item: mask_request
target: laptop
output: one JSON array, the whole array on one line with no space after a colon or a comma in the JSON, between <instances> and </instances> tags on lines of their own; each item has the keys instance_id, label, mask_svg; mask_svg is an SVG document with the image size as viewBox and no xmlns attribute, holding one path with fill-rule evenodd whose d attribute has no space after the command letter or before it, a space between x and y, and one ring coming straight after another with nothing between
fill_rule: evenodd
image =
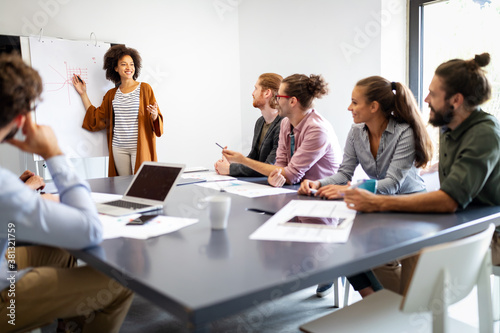
<instances>
[{"instance_id":1,"label":"laptop","mask_svg":"<svg viewBox=\"0 0 500 333\"><path fill-rule=\"evenodd\" d=\"M101 203L97 203L97 209L99 213L115 216L119 216L144 212L162 209L172 188L175 186L185 166L180 164L171 164L156 162L143 162L143 163L125 192L124 196L119 200Z\"/></svg>"}]
</instances>

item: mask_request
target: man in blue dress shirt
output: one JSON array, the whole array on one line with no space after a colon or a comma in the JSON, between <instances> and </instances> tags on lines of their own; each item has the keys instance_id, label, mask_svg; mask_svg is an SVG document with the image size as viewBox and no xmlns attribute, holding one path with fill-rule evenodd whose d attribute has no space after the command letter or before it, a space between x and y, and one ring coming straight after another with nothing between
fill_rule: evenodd
<instances>
[{"instance_id":1,"label":"man in blue dress shirt","mask_svg":"<svg viewBox=\"0 0 500 333\"><path fill-rule=\"evenodd\" d=\"M44 199L19 177L0 167L0 262L0 332L25 331L51 323L58 318L64 319L62 330L74 332L118 332L132 301L133 293L114 280L109 278L90 267L77 267L75 258L61 248L80 249L99 244L102 239L102 227L94 204L91 198L88 184L80 179L75 173L67 158L62 154L53 132L49 127L37 125L32 119L31 108L42 91L42 81L37 72L25 64L18 55L0 55L0 141L10 143L26 152L39 154L46 162L59 193L59 202ZM20 128L25 136L23 142L13 138ZM20 241L37 244L32 246L19 246Z\"/></svg>"}]
</instances>

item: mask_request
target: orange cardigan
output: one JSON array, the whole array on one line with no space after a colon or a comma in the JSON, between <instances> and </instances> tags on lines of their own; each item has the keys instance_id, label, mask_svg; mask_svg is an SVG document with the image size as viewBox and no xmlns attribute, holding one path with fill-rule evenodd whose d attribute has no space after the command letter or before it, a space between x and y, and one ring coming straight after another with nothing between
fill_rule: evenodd
<instances>
[{"instance_id":1,"label":"orange cardigan","mask_svg":"<svg viewBox=\"0 0 500 333\"><path fill-rule=\"evenodd\" d=\"M156 101L153 91L150 85L141 81L140 92L140 100L138 118L138 127L137 154L134 174L144 161L157 161L156 146L156 136L159 137L163 134L163 116L158 108L158 118L154 123L147 111L146 107L155 103ZM112 104L115 94L118 88L113 88L108 91L104 97L101 106L97 108L93 105L88 108L84 119L82 127L87 130L94 132L106 129L107 133L109 156L109 164L108 177L118 176L115 165L112 151L113 125L114 116Z\"/></svg>"}]
</instances>

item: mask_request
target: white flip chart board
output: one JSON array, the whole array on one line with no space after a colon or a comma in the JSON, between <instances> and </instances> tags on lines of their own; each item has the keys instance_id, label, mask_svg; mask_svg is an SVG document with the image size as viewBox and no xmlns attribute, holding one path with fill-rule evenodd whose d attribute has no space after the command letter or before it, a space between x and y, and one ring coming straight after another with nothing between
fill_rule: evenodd
<instances>
[{"instance_id":1,"label":"white flip chart board","mask_svg":"<svg viewBox=\"0 0 500 333\"><path fill-rule=\"evenodd\" d=\"M32 67L38 71L42 78L43 86L42 100L38 104L35 114L37 123L51 126L54 130L61 148L66 155L71 158L99 157L108 156L108 150L105 130L98 132L89 132L82 128L85 111L81 98L74 88L72 82L73 73L78 75L87 83L87 94L94 105L99 106L106 92L113 87L112 83L105 79L105 72L102 68L104 54L111 47L109 43L82 41L72 41L63 39L30 37L29 42L31 62ZM39 160L40 156L34 156L35 160Z\"/></svg>"}]
</instances>

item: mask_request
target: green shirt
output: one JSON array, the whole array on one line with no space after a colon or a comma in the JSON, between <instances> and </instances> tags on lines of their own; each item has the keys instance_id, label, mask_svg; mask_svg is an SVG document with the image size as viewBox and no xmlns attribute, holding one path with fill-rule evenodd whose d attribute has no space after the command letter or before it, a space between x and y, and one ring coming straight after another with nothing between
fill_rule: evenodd
<instances>
[{"instance_id":1,"label":"green shirt","mask_svg":"<svg viewBox=\"0 0 500 333\"><path fill-rule=\"evenodd\" d=\"M454 130L447 129L440 134L439 166L440 188L455 200L463 210L470 203L485 205L500 205L500 123L495 117L481 110L471 112L470 116Z\"/></svg>"}]
</instances>

